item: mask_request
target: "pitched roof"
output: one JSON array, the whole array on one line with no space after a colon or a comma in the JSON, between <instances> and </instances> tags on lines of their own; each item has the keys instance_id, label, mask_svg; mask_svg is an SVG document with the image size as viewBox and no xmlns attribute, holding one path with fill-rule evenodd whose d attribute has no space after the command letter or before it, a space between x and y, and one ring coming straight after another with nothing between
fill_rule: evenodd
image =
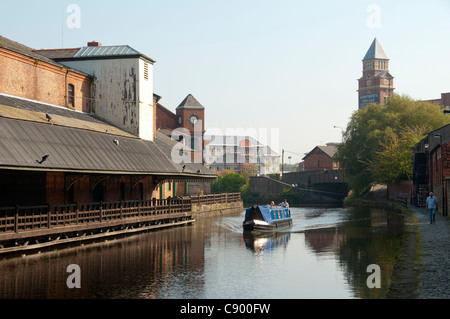
<instances>
[{"instance_id":1,"label":"pitched roof","mask_svg":"<svg viewBox=\"0 0 450 319\"><path fill-rule=\"evenodd\" d=\"M68 49L47 49L35 50L35 52L54 60L59 61L69 60L84 59L99 59L110 58L133 57L139 56L147 60L151 63L153 63L156 61L138 51L127 45L116 45L114 46L90 46L78 48Z\"/></svg>"},{"instance_id":2,"label":"pitched roof","mask_svg":"<svg viewBox=\"0 0 450 319\"><path fill-rule=\"evenodd\" d=\"M88 75L81 71L68 67L53 60L49 52L48 56L43 54L40 50L36 50L24 45L4 37L0 35L0 48L4 48L9 50L40 61L73 71L81 74ZM64 48L64 54L68 54ZM62 55L61 51L58 55ZM76 49L69 49L68 51L72 50Z\"/></svg>"},{"instance_id":3,"label":"pitched roof","mask_svg":"<svg viewBox=\"0 0 450 319\"><path fill-rule=\"evenodd\" d=\"M217 173L209 169L200 163L174 163L180 170L186 173L191 173L196 175L199 170L201 171L201 175L205 175L213 177L217 177ZM162 151L170 158L174 146L179 143L166 135L160 132L156 132L155 142ZM183 169L184 164L185 168Z\"/></svg>"},{"instance_id":4,"label":"pitched roof","mask_svg":"<svg viewBox=\"0 0 450 319\"><path fill-rule=\"evenodd\" d=\"M317 146L303 158L303 160L312 154L317 150L318 150L326 154L327 155L331 158L336 154L337 150L337 146L335 145L328 145L324 146Z\"/></svg>"},{"instance_id":5,"label":"pitched roof","mask_svg":"<svg viewBox=\"0 0 450 319\"><path fill-rule=\"evenodd\" d=\"M48 58L37 53L31 48L22 44L9 39L2 36L0 36L0 48L4 48L24 55L37 59L50 63L55 64L55 62L49 59Z\"/></svg>"},{"instance_id":6,"label":"pitched roof","mask_svg":"<svg viewBox=\"0 0 450 319\"><path fill-rule=\"evenodd\" d=\"M375 38L367 52L363 59L363 61L367 60L376 59L381 59L388 60L388 58L386 54L380 44L376 37Z\"/></svg>"},{"instance_id":7,"label":"pitched roof","mask_svg":"<svg viewBox=\"0 0 450 319\"><path fill-rule=\"evenodd\" d=\"M13 97L0 94L0 169L15 169L35 171L50 171L111 174L146 174L193 178L216 178L203 168L200 174L191 170L183 171L181 165L174 163L167 154L167 150L157 143L140 139L109 124L93 117L89 114L47 104ZM38 163L44 155L49 155L44 162ZM52 118L49 122L46 117L47 112Z\"/></svg>"},{"instance_id":8,"label":"pitched roof","mask_svg":"<svg viewBox=\"0 0 450 319\"><path fill-rule=\"evenodd\" d=\"M199 108L204 109L204 108L193 95L189 94L180 104L177 108L177 109L184 108Z\"/></svg>"}]
</instances>

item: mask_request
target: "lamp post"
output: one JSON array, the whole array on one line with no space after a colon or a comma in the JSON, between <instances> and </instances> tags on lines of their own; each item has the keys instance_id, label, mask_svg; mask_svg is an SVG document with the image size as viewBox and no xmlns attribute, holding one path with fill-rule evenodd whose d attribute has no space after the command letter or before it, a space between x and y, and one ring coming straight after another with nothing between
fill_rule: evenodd
<instances>
[{"instance_id":1,"label":"lamp post","mask_svg":"<svg viewBox=\"0 0 450 319\"><path fill-rule=\"evenodd\" d=\"M343 140L344 129L341 127L337 126L333 126L333 128L337 128L341 129L341 143Z\"/></svg>"},{"instance_id":2,"label":"lamp post","mask_svg":"<svg viewBox=\"0 0 450 319\"><path fill-rule=\"evenodd\" d=\"M439 138L440 144L441 166L440 164L441 175L442 195L442 202L443 216L447 216L447 201L446 190L444 180L443 166L444 164L443 154L442 135L441 133L436 133L438 134L434 134L434 135L435 138Z\"/></svg>"}]
</instances>

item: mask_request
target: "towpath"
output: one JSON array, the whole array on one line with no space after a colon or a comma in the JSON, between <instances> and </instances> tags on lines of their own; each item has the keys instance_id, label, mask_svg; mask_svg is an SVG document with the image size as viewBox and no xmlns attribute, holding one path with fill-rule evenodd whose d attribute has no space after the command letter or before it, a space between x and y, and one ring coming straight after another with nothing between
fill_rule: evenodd
<instances>
[{"instance_id":1,"label":"towpath","mask_svg":"<svg viewBox=\"0 0 450 319\"><path fill-rule=\"evenodd\" d=\"M450 299L450 218L439 213L436 214L436 222L432 224L429 223L429 218L426 209L421 207L409 206L409 211L405 218L405 238L392 278L391 288L386 298L391 299L403 299L407 298L428 299Z\"/></svg>"}]
</instances>

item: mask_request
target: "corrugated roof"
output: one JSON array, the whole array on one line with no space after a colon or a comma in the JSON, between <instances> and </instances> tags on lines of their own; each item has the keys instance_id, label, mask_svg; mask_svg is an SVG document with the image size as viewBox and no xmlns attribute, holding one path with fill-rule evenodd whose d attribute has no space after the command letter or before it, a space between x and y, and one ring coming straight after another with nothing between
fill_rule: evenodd
<instances>
[{"instance_id":1,"label":"corrugated roof","mask_svg":"<svg viewBox=\"0 0 450 319\"><path fill-rule=\"evenodd\" d=\"M119 174L147 174L194 178L216 178L207 170L196 166L191 169L183 171L182 166L173 162L170 157L169 145L165 146L154 142L140 139L93 117L88 114L46 104L12 97L0 94L0 169L13 169L92 173ZM39 163L43 156L48 154L48 158L44 162ZM46 112L52 117L50 122L46 117ZM201 169L201 173L197 174L197 169Z\"/></svg>"},{"instance_id":2,"label":"corrugated roof","mask_svg":"<svg viewBox=\"0 0 450 319\"><path fill-rule=\"evenodd\" d=\"M45 123L49 123L46 114L49 114L52 118L49 124L83 129L105 133L121 136L132 137L137 137L110 124L102 121L92 116L91 114L65 108L44 103L11 96L0 93L0 115L7 118L24 120Z\"/></svg>"},{"instance_id":3,"label":"corrugated roof","mask_svg":"<svg viewBox=\"0 0 450 319\"><path fill-rule=\"evenodd\" d=\"M96 57L119 56L126 56L130 55L133 56L140 55L140 53L127 45L122 45L118 46L110 46L88 47L84 47L79 50L73 57L77 58L86 57Z\"/></svg>"},{"instance_id":4,"label":"corrugated roof","mask_svg":"<svg viewBox=\"0 0 450 319\"><path fill-rule=\"evenodd\" d=\"M88 46L79 48L67 49L47 49L35 50L35 52L47 57L56 61L68 61L76 59L96 59L109 58L134 57L138 56L145 59L151 63L156 61L138 51L127 45L115 45L113 46Z\"/></svg>"},{"instance_id":5,"label":"corrugated roof","mask_svg":"<svg viewBox=\"0 0 450 319\"><path fill-rule=\"evenodd\" d=\"M366 60L377 59L383 59L388 60L388 58L386 54L380 44L376 37L375 38L365 56L362 61Z\"/></svg>"},{"instance_id":6,"label":"corrugated roof","mask_svg":"<svg viewBox=\"0 0 450 319\"><path fill-rule=\"evenodd\" d=\"M169 174L175 174L179 171L158 147L155 143L139 139L115 136L85 130L19 120L0 118L0 167L33 170L49 170L68 171L114 173ZM38 162L45 154L49 154L47 160L41 164Z\"/></svg>"},{"instance_id":7,"label":"corrugated roof","mask_svg":"<svg viewBox=\"0 0 450 319\"><path fill-rule=\"evenodd\" d=\"M196 174L200 169L201 175L208 175L212 177L217 177L217 173L209 169L200 163L181 163L177 164L173 163L178 167L178 169L186 173ZM170 158L173 147L179 143L174 140L160 132L156 132L155 142L162 151ZM185 164L185 170L182 169Z\"/></svg>"}]
</instances>

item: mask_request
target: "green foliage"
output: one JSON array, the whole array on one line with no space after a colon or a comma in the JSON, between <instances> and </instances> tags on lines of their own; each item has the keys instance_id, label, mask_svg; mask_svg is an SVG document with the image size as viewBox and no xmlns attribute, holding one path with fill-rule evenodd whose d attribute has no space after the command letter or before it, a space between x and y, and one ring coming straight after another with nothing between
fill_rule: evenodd
<instances>
[{"instance_id":1,"label":"green foliage","mask_svg":"<svg viewBox=\"0 0 450 319\"><path fill-rule=\"evenodd\" d=\"M217 182L212 183L211 188L213 193L227 193L240 192L242 187L246 184L246 180L239 174L234 172L231 172L223 176L218 177L218 178Z\"/></svg>"},{"instance_id":2,"label":"green foliage","mask_svg":"<svg viewBox=\"0 0 450 319\"><path fill-rule=\"evenodd\" d=\"M336 157L341 167L345 169L349 184L355 195L360 196L373 182L388 183L409 179L412 174L412 155L411 148L429 132L450 123L450 118L445 116L439 106L431 103L413 100L405 96L395 95L389 99L385 105L372 105L353 114L345 132L343 143L339 145Z\"/></svg>"},{"instance_id":3,"label":"green foliage","mask_svg":"<svg viewBox=\"0 0 450 319\"><path fill-rule=\"evenodd\" d=\"M301 204L303 199L303 194L296 190L292 189L285 189L282 191L281 198L279 198L279 202L283 201L285 198L289 204L292 205Z\"/></svg>"}]
</instances>

